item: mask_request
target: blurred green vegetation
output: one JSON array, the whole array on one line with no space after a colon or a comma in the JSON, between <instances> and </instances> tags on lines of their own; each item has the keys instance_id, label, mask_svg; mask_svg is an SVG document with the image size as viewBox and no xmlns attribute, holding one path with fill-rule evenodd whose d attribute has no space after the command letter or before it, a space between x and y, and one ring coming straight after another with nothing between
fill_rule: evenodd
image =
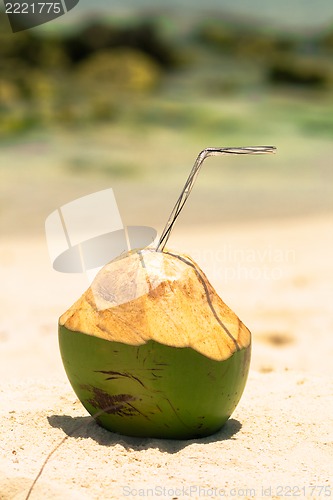
<instances>
[{"instance_id":1,"label":"blurred green vegetation","mask_svg":"<svg viewBox=\"0 0 333 500\"><path fill-rule=\"evenodd\" d=\"M219 18L193 18L184 30L177 28L177 23L161 15L144 19L129 19L127 23L109 23L96 20L82 26L73 33L52 32L48 35L29 30L13 34L9 33L4 19L0 19L0 132L3 139L35 128L84 126L94 123L130 123L136 126L166 126L218 132L222 134L247 127L246 118L213 112L207 108L190 106L193 100L212 96L216 99L251 92L297 91L307 102L309 93L318 97L331 95L333 88L333 31L315 35L294 36ZM326 134L331 133L333 125L329 116L304 119L303 130Z\"/></svg>"}]
</instances>

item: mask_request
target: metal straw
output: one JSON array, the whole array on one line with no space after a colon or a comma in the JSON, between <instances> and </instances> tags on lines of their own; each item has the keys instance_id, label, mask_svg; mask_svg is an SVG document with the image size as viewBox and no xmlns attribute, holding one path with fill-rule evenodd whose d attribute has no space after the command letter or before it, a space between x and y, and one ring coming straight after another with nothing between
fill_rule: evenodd
<instances>
[{"instance_id":1,"label":"metal straw","mask_svg":"<svg viewBox=\"0 0 333 500\"><path fill-rule=\"evenodd\" d=\"M207 148L200 152L193 166L188 178L182 191L171 213L157 245L156 251L163 251L164 248L170 236L173 226L188 198L191 192L197 176L204 161L209 156L234 154L235 155L260 154L275 153L277 149L273 146L257 146L253 147L240 147L236 148L228 147L213 147Z\"/></svg>"}]
</instances>

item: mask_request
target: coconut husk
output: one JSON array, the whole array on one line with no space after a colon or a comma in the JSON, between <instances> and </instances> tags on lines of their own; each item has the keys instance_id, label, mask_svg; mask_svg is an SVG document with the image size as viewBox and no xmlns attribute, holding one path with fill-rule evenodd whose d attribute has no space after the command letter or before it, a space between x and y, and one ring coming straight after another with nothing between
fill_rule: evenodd
<instances>
[{"instance_id":1,"label":"coconut husk","mask_svg":"<svg viewBox=\"0 0 333 500\"><path fill-rule=\"evenodd\" d=\"M201 269L190 257L169 251L158 252L150 248L142 250L132 251L114 260L102 268L91 285L76 303L61 316L60 324L73 331L77 331L111 341L139 346L151 340L163 344L179 348L189 347L214 360L226 360L236 351L248 347L251 341L251 334L237 316L220 298Z\"/></svg>"}]
</instances>

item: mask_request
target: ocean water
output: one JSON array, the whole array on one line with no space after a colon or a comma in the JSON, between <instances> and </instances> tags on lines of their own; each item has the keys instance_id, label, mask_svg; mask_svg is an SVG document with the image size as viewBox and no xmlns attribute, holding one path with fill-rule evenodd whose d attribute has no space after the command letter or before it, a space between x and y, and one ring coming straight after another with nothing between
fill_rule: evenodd
<instances>
[{"instance_id":1,"label":"ocean water","mask_svg":"<svg viewBox=\"0 0 333 500\"><path fill-rule=\"evenodd\" d=\"M156 0L94 0L93 4L91 0L80 0L76 12L105 10L109 13L130 10L154 9L156 11L160 10L173 9L179 12L183 11L195 14L206 13L210 11L224 11L231 15L235 15L248 18L263 23L267 23L272 26L290 31L297 30L322 30L333 26L333 4L332 0L287 0L280 0L276 2L264 0L253 0L249 1L239 0L205 0L205 2L197 0L164 0L156 2Z\"/></svg>"},{"instance_id":2,"label":"ocean water","mask_svg":"<svg viewBox=\"0 0 333 500\"><path fill-rule=\"evenodd\" d=\"M268 0L208 0L202 1L194 0L95 0L79 0L78 4L67 14L58 18L52 22L37 28L42 33L72 26L83 17L86 19L102 13L110 19L114 16L142 14L155 14L164 13L173 14L184 22L201 16L206 17L210 15L225 15L227 19L253 24L257 23L267 29L299 34L316 34L333 28L333 0L280 0L275 2ZM0 1L0 15L2 15L3 5Z\"/></svg>"}]
</instances>

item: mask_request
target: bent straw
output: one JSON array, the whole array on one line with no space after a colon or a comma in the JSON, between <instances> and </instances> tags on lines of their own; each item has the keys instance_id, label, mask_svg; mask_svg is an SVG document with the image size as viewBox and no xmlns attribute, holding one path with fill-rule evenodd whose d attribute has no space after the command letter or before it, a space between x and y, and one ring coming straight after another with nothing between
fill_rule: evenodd
<instances>
[{"instance_id":1,"label":"bent straw","mask_svg":"<svg viewBox=\"0 0 333 500\"><path fill-rule=\"evenodd\" d=\"M156 251L163 251L171 233L173 227L192 190L195 180L205 159L210 156L221 155L227 155L231 154L235 155L252 154L271 154L276 152L276 147L272 146L258 146L254 147L240 147L236 148L228 147L223 148L219 147L216 148L212 147L202 150L199 154L194 164L181 193L173 209L165 226L156 248Z\"/></svg>"}]
</instances>

